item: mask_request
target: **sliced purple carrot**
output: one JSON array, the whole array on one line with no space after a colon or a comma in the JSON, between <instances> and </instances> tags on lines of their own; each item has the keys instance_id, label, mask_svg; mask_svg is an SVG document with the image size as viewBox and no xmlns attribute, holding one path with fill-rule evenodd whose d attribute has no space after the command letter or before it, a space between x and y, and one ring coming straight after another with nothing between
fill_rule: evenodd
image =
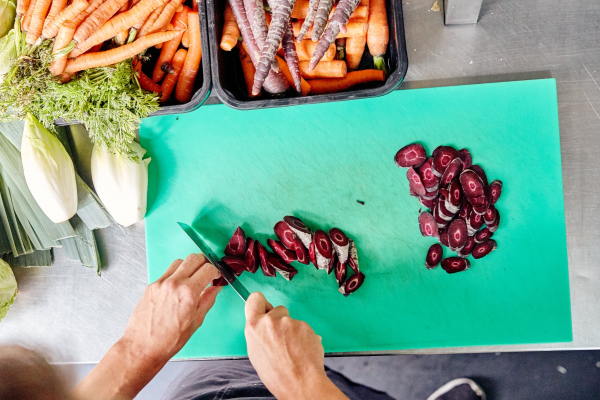
<instances>
[{"instance_id":1,"label":"sliced purple carrot","mask_svg":"<svg viewBox=\"0 0 600 400\"><path fill-rule=\"evenodd\" d=\"M296 235L302 242L307 250L312 242L312 233L310 229L298 218L291 216L285 216L284 220Z\"/></svg>"},{"instance_id":2,"label":"sliced purple carrot","mask_svg":"<svg viewBox=\"0 0 600 400\"><path fill-rule=\"evenodd\" d=\"M458 152L453 147L449 146L440 146L435 149L432 155L433 159L433 171L436 176L441 177L445 171L448 165L458 156Z\"/></svg>"},{"instance_id":3,"label":"sliced purple carrot","mask_svg":"<svg viewBox=\"0 0 600 400\"><path fill-rule=\"evenodd\" d=\"M488 200L487 197L488 196L484 194L484 195L473 197L467 197L467 201L474 207L477 206L477 207L481 207L485 205Z\"/></svg>"},{"instance_id":4,"label":"sliced purple carrot","mask_svg":"<svg viewBox=\"0 0 600 400\"><path fill-rule=\"evenodd\" d=\"M463 169L467 169L471 167L472 163L472 158L471 154L468 149L462 149L458 151L458 156L461 160L463 164Z\"/></svg>"},{"instance_id":5,"label":"sliced purple carrot","mask_svg":"<svg viewBox=\"0 0 600 400\"><path fill-rule=\"evenodd\" d=\"M485 224L489 226L489 225L493 225L497 217L497 211L495 207L494 206L490 206L486 212L483 217L484 221Z\"/></svg>"},{"instance_id":6,"label":"sliced purple carrot","mask_svg":"<svg viewBox=\"0 0 600 400\"><path fill-rule=\"evenodd\" d=\"M487 176L485 172L481 166L473 164L470 168L473 171L480 177L485 187L487 188L488 184L488 181Z\"/></svg>"},{"instance_id":7,"label":"sliced purple carrot","mask_svg":"<svg viewBox=\"0 0 600 400\"><path fill-rule=\"evenodd\" d=\"M287 223L283 221L278 221L273 229L275 234L278 239L287 249L291 250L295 250L295 246L297 245L296 239L298 239L294 232Z\"/></svg>"},{"instance_id":8,"label":"sliced purple carrot","mask_svg":"<svg viewBox=\"0 0 600 400\"><path fill-rule=\"evenodd\" d=\"M351 238L349 241L349 249L348 266L356 273L360 272L359 271L359 263L356 244L355 243Z\"/></svg>"},{"instance_id":9,"label":"sliced purple carrot","mask_svg":"<svg viewBox=\"0 0 600 400\"><path fill-rule=\"evenodd\" d=\"M493 232L491 232L487 226L479 231L474 235L474 241L477 243L482 243L486 241L492 237L493 236Z\"/></svg>"},{"instance_id":10,"label":"sliced purple carrot","mask_svg":"<svg viewBox=\"0 0 600 400\"><path fill-rule=\"evenodd\" d=\"M312 36L311 38L313 42L317 42L320 38L328 22L329 16L335 0L319 0L313 23Z\"/></svg>"},{"instance_id":11,"label":"sliced purple carrot","mask_svg":"<svg viewBox=\"0 0 600 400\"><path fill-rule=\"evenodd\" d=\"M311 242L311 243L308 250L309 254L309 258L313 265L318 269L316 259L315 251L315 247L314 242Z\"/></svg>"},{"instance_id":12,"label":"sliced purple carrot","mask_svg":"<svg viewBox=\"0 0 600 400\"><path fill-rule=\"evenodd\" d=\"M449 274L460 272L464 271L470 268L470 264L469 260L465 258L455 257L449 257L441 261L442 268Z\"/></svg>"},{"instance_id":13,"label":"sliced purple carrot","mask_svg":"<svg viewBox=\"0 0 600 400\"><path fill-rule=\"evenodd\" d=\"M428 250L426 258L425 265L427 269L431 269L436 268L439 264L443 256L443 249L440 244L436 243L431 246Z\"/></svg>"},{"instance_id":14,"label":"sliced purple carrot","mask_svg":"<svg viewBox=\"0 0 600 400\"><path fill-rule=\"evenodd\" d=\"M346 281L338 290L346 297L357 290L363 284L365 277L363 273L359 271L354 274L349 278Z\"/></svg>"},{"instance_id":15,"label":"sliced purple carrot","mask_svg":"<svg viewBox=\"0 0 600 400\"><path fill-rule=\"evenodd\" d=\"M299 44L301 42L308 31L313 24L317 11L318 6L319 4L319 0L310 0L309 2L307 14L296 40Z\"/></svg>"},{"instance_id":16,"label":"sliced purple carrot","mask_svg":"<svg viewBox=\"0 0 600 400\"><path fill-rule=\"evenodd\" d=\"M420 177L423 184L426 189L431 188L438 186L439 178L433 173L433 169L432 167L433 163L433 159L431 157L426 159L426 160L421 166L416 169Z\"/></svg>"},{"instance_id":17,"label":"sliced purple carrot","mask_svg":"<svg viewBox=\"0 0 600 400\"><path fill-rule=\"evenodd\" d=\"M233 256L244 257L246 250L246 239L245 234L241 227L238 227L227 245L224 251L225 254L229 256Z\"/></svg>"},{"instance_id":18,"label":"sliced purple carrot","mask_svg":"<svg viewBox=\"0 0 600 400\"><path fill-rule=\"evenodd\" d=\"M445 205L448 210L449 211L455 214L459 212L463 203L463 196L462 189L458 180L452 180L448 186L448 195L445 202Z\"/></svg>"},{"instance_id":19,"label":"sliced purple carrot","mask_svg":"<svg viewBox=\"0 0 600 400\"><path fill-rule=\"evenodd\" d=\"M466 222L469 236L472 236L484 225L483 216L478 214L471 210L470 214Z\"/></svg>"},{"instance_id":20,"label":"sliced purple carrot","mask_svg":"<svg viewBox=\"0 0 600 400\"><path fill-rule=\"evenodd\" d=\"M255 273L258 269L259 265L258 254L258 250L257 245L255 240L251 238L248 238L247 243L247 248L245 256L246 270L251 273Z\"/></svg>"},{"instance_id":21,"label":"sliced purple carrot","mask_svg":"<svg viewBox=\"0 0 600 400\"><path fill-rule=\"evenodd\" d=\"M290 263L297 260L297 257L295 251L290 250L284 246L281 242L268 238L267 243L276 254L281 257L283 261L289 264Z\"/></svg>"},{"instance_id":22,"label":"sliced purple carrot","mask_svg":"<svg viewBox=\"0 0 600 400\"><path fill-rule=\"evenodd\" d=\"M438 237L438 224L432 214L428 212L422 212L419 216L418 220L419 222L419 227L422 235L426 237Z\"/></svg>"},{"instance_id":23,"label":"sliced purple carrot","mask_svg":"<svg viewBox=\"0 0 600 400\"><path fill-rule=\"evenodd\" d=\"M321 230L316 230L313 236L313 240L315 251L315 257L317 264L316 264L318 269L327 270L329 266L331 259L333 256L333 247L329 238L325 232Z\"/></svg>"},{"instance_id":24,"label":"sliced purple carrot","mask_svg":"<svg viewBox=\"0 0 600 400\"><path fill-rule=\"evenodd\" d=\"M485 195L485 187L483 182L479 175L471 169L465 169L460 175L460 182L464 193L467 198L474 198Z\"/></svg>"},{"instance_id":25,"label":"sliced purple carrot","mask_svg":"<svg viewBox=\"0 0 600 400\"><path fill-rule=\"evenodd\" d=\"M489 204L493 205L497 202L501 194L503 182L499 180L495 180L490 183L490 184L488 188L491 198L491 203Z\"/></svg>"},{"instance_id":26,"label":"sliced purple carrot","mask_svg":"<svg viewBox=\"0 0 600 400\"><path fill-rule=\"evenodd\" d=\"M495 240L494 239L490 239L486 241L478 244L474 247L471 255L476 259L479 259L487 255L493 251L497 249L497 244Z\"/></svg>"},{"instance_id":27,"label":"sliced purple carrot","mask_svg":"<svg viewBox=\"0 0 600 400\"><path fill-rule=\"evenodd\" d=\"M462 206L461 207L459 212L458 217L466 221L469 215L470 215L471 209L470 203L469 203L466 201L464 201Z\"/></svg>"},{"instance_id":28,"label":"sliced purple carrot","mask_svg":"<svg viewBox=\"0 0 600 400\"><path fill-rule=\"evenodd\" d=\"M301 241L297 237L297 245L295 249L296 253L297 261L303 264L307 265L310 263L309 254L309 250L305 247L304 246Z\"/></svg>"},{"instance_id":29,"label":"sliced purple carrot","mask_svg":"<svg viewBox=\"0 0 600 400\"><path fill-rule=\"evenodd\" d=\"M467 242L468 238L468 233L467 224L461 219L456 219L451 222L448 228L448 238L449 248L454 251L462 249Z\"/></svg>"},{"instance_id":30,"label":"sliced purple carrot","mask_svg":"<svg viewBox=\"0 0 600 400\"><path fill-rule=\"evenodd\" d=\"M232 269L235 276L239 276L246 270L246 266L245 259L242 257L230 256L224 256L222 259L223 262L228 265Z\"/></svg>"},{"instance_id":31,"label":"sliced purple carrot","mask_svg":"<svg viewBox=\"0 0 600 400\"><path fill-rule=\"evenodd\" d=\"M488 227L491 232L495 232L498 228L500 221L500 212L498 211L496 211L496 218L494 222L492 224L488 225Z\"/></svg>"},{"instance_id":32,"label":"sliced purple carrot","mask_svg":"<svg viewBox=\"0 0 600 400\"><path fill-rule=\"evenodd\" d=\"M341 287L344 283L346 279L347 273L347 263L341 263L338 259L337 261L334 274L339 287Z\"/></svg>"},{"instance_id":33,"label":"sliced purple carrot","mask_svg":"<svg viewBox=\"0 0 600 400\"><path fill-rule=\"evenodd\" d=\"M438 230L439 236L439 242L443 245L447 247L449 247L449 241L448 230L444 228L445 229L440 229Z\"/></svg>"},{"instance_id":34,"label":"sliced purple carrot","mask_svg":"<svg viewBox=\"0 0 600 400\"><path fill-rule=\"evenodd\" d=\"M337 254L334 252L333 251L333 255L329 262L327 269L326 268L327 274L331 274L332 271L334 271L335 267L338 262Z\"/></svg>"},{"instance_id":35,"label":"sliced purple carrot","mask_svg":"<svg viewBox=\"0 0 600 400\"><path fill-rule=\"evenodd\" d=\"M272 18L265 43L262 49L259 61L256 69L252 91L252 95L259 95L264 82L269 73L271 66L275 61L275 55L284 35L286 29L289 25L290 18L294 3L294 0L279 0L274 10L272 10Z\"/></svg>"},{"instance_id":36,"label":"sliced purple carrot","mask_svg":"<svg viewBox=\"0 0 600 400\"><path fill-rule=\"evenodd\" d=\"M298 273L298 270L285 262L279 257L276 255L271 253L266 256L266 261L269 266L280 274L285 280L291 281L294 276Z\"/></svg>"},{"instance_id":37,"label":"sliced purple carrot","mask_svg":"<svg viewBox=\"0 0 600 400\"><path fill-rule=\"evenodd\" d=\"M427 199L424 195L424 197L419 197L419 202L425 207L430 209L434 207L434 206L437 202L437 196L433 197L431 200Z\"/></svg>"},{"instance_id":38,"label":"sliced purple carrot","mask_svg":"<svg viewBox=\"0 0 600 400\"><path fill-rule=\"evenodd\" d=\"M270 253L259 241L256 241L258 249L260 264L263 274L268 277L275 277L276 273L275 269L267 262L267 258Z\"/></svg>"},{"instance_id":39,"label":"sliced purple carrot","mask_svg":"<svg viewBox=\"0 0 600 400\"><path fill-rule=\"evenodd\" d=\"M421 144L417 143L412 143L400 149L396 154L394 159L397 166L404 168L413 167L417 167L424 163L427 158L425 149Z\"/></svg>"},{"instance_id":40,"label":"sliced purple carrot","mask_svg":"<svg viewBox=\"0 0 600 400\"><path fill-rule=\"evenodd\" d=\"M468 257L471 253L476 244L475 240L473 236L468 236L467 242L466 243L463 247L463 248L457 251L457 255L460 257L464 258Z\"/></svg>"},{"instance_id":41,"label":"sliced purple carrot","mask_svg":"<svg viewBox=\"0 0 600 400\"><path fill-rule=\"evenodd\" d=\"M349 243L349 239L344 232L337 228L333 228L329 230L329 237L333 245L339 261L342 263L346 263L348 259L349 253L349 249L350 245Z\"/></svg>"},{"instance_id":42,"label":"sliced purple carrot","mask_svg":"<svg viewBox=\"0 0 600 400\"><path fill-rule=\"evenodd\" d=\"M228 284L224 277L221 276L221 277L214 279L211 284L213 286L227 286Z\"/></svg>"},{"instance_id":43,"label":"sliced purple carrot","mask_svg":"<svg viewBox=\"0 0 600 400\"><path fill-rule=\"evenodd\" d=\"M463 168L463 164L460 158L457 157L449 163L445 170L440 179L440 185L447 186L454 178L459 176Z\"/></svg>"},{"instance_id":44,"label":"sliced purple carrot","mask_svg":"<svg viewBox=\"0 0 600 400\"><path fill-rule=\"evenodd\" d=\"M340 0L332 16L327 24L327 27L320 38L309 63L309 70L313 70L325 54L337 36L340 31L340 28L348 23L350 16L361 0ZM315 41L315 35L317 32L317 18L319 18L319 12L321 8L321 3L319 7L313 28L313 41ZM320 3L329 1L331 0L321 0Z\"/></svg>"},{"instance_id":45,"label":"sliced purple carrot","mask_svg":"<svg viewBox=\"0 0 600 400\"><path fill-rule=\"evenodd\" d=\"M419 175L414 169L415 168L410 167L407 171L407 179L409 180L409 184L411 188L417 195L422 196L426 195L426 193L427 193Z\"/></svg>"}]
</instances>

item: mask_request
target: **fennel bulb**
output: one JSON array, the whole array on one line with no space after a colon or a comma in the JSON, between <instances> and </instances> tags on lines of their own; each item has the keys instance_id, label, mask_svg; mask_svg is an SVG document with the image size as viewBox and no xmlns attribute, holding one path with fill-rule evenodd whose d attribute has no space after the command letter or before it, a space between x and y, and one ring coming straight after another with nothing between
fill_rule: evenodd
<instances>
[{"instance_id":1,"label":"fennel bulb","mask_svg":"<svg viewBox=\"0 0 600 400\"><path fill-rule=\"evenodd\" d=\"M137 162L132 160L130 155L113 152L101 143L96 143L93 148L91 162L92 178L95 189L102 202L117 223L125 227L129 226L143 219L146 212L148 180L148 165L150 159L142 159L146 151L137 143L133 142L129 146L130 150L137 159Z\"/></svg>"},{"instance_id":2,"label":"fennel bulb","mask_svg":"<svg viewBox=\"0 0 600 400\"><path fill-rule=\"evenodd\" d=\"M4 75L6 75L9 71L17 57L17 48L15 40L15 30L11 30L8 34L0 39L0 84L4 79Z\"/></svg>"},{"instance_id":3,"label":"fennel bulb","mask_svg":"<svg viewBox=\"0 0 600 400\"><path fill-rule=\"evenodd\" d=\"M0 258L0 321L5 317L17 294L17 283L11 268L4 260Z\"/></svg>"},{"instance_id":4,"label":"fennel bulb","mask_svg":"<svg viewBox=\"0 0 600 400\"><path fill-rule=\"evenodd\" d=\"M0 38L4 37L13 27L16 15L16 1L10 0L0 0Z\"/></svg>"},{"instance_id":5,"label":"fennel bulb","mask_svg":"<svg viewBox=\"0 0 600 400\"><path fill-rule=\"evenodd\" d=\"M32 115L28 114L25 120L25 127L21 147L21 155L24 173L28 188L42 210L52 222L57 223L64 222L76 214L78 201L74 166L72 160L60 141L49 131Z\"/></svg>"}]
</instances>

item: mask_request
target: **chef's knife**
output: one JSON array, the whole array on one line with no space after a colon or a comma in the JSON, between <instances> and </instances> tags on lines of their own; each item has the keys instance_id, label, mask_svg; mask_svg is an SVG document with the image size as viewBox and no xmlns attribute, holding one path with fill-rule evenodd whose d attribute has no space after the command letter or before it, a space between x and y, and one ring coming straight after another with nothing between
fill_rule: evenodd
<instances>
[{"instance_id":1,"label":"chef's knife","mask_svg":"<svg viewBox=\"0 0 600 400\"><path fill-rule=\"evenodd\" d=\"M244 301L246 301L250 294L246 288L242 284L234 275L230 267L226 264L218 257L215 254L210 248L191 226L180 222L177 222L180 226L190 238L199 248L206 257L210 263L214 265L224 278Z\"/></svg>"}]
</instances>

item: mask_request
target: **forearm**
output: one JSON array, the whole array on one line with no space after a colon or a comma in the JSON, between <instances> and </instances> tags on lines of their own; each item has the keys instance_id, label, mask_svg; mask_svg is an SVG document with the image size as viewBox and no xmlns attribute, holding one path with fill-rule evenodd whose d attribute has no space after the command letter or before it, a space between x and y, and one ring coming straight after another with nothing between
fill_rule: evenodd
<instances>
[{"instance_id":1,"label":"forearm","mask_svg":"<svg viewBox=\"0 0 600 400\"><path fill-rule=\"evenodd\" d=\"M349 400L342 392L329 378L324 370L308 374L307 376L297 380L291 380L286 381L285 387L281 387L276 390L277 394L276 396L278 400L311 400L315 399L328 400Z\"/></svg>"},{"instance_id":2,"label":"forearm","mask_svg":"<svg viewBox=\"0 0 600 400\"><path fill-rule=\"evenodd\" d=\"M162 368L168 360L159 360L146 357L127 340L123 338L116 342L96 367L78 384L73 393L75 399L82 400L94 399L105 400L125 400L133 399L153 378Z\"/></svg>"}]
</instances>

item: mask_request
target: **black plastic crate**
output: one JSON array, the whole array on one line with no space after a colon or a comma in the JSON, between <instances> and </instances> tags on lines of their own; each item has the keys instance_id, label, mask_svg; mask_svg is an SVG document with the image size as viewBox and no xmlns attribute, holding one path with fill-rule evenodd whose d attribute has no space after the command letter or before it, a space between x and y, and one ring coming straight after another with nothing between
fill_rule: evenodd
<instances>
[{"instance_id":1,"label":"black plastic crate","mask_svg":"<svg viewBox=\"0 0 600 400\"><path fill-rule=\"evenodd\" d=\"M199 5L198 10L200 22L202 55L201 70L196 79L195 84L195 91L190 101L184 104L170 104L163 106L157 111L149 116L154 116L178 114L190 112L198 108L208 99L211 88L210 56L207 23L206 0L198 0ZM161 51L152 46L146 53L151 56L152 60L156 60ZM55 121L55 125L64 126L80 123L77 121L72 121L68 122L60 118ZM153 65L145 65L143 69L144 73L148 74L152 76Z\"/></svg>"},{"instance_id":2,"label":"black plastic crate","mask_svg":"<svg viewBox=\"0 0 600 400\"><path fill-rule=\"evenodd\" d=\"M400 0L386 0L390 39L385 59L389 74L387 80L383 83L366 84L347 91L333 94L318 95L302 97L290 91L285 97L255 98L248 97L237 49L228 52L221 49L219 45L221 38L226 0L206 0L210 49L211 55L211 69L214 91L222 102L235 109L245 110L319 103L376 97L387 94L396 89L405 77L408 67L408 62L405 39L402 5ZM366 49L358 69L373 68L372 56Z\"/></svg>"}]
</instances>

